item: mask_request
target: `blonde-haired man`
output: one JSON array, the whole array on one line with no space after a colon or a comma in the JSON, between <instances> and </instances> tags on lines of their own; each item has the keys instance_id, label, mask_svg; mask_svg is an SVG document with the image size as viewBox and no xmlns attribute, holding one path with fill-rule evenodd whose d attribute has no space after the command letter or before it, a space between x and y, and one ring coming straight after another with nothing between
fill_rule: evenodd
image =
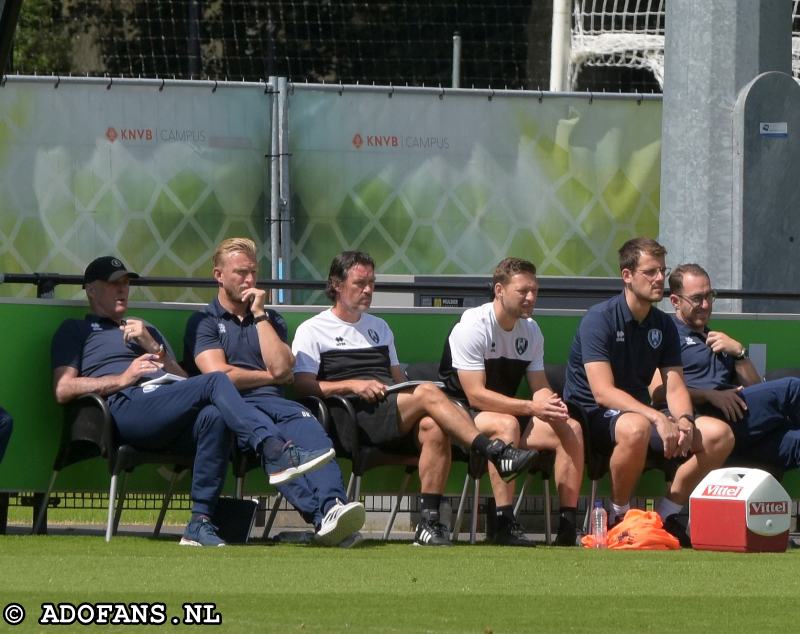
<instances>
[{"instance_id":1,"label":"blonde-haired man","mask_svg":"<svg viewBox=\"0 0 800 634\"><path fill-rule=\"evenodd\" d=\"M229 238L219 244L213 256L213 274L219 286L217 298L201 311L191 317L186 329L184 358L202 373L225 372L246 402L271 418L284 437L313 450L331 450L332 443L319 423L307 409L298 403L283 398L282 385L291 381L293 376L294 357L287 343L287 326L280 314L265 307L269 297L266 291L256 287L258 268L255 242L247 238ZM332 461L314 472L277 487L307 522L315 526L317 542L326 545L350 544L355 533L364 525L365 513L363 505L357 502L347 503L340 468Z\"/></svg>"}]
</instances>

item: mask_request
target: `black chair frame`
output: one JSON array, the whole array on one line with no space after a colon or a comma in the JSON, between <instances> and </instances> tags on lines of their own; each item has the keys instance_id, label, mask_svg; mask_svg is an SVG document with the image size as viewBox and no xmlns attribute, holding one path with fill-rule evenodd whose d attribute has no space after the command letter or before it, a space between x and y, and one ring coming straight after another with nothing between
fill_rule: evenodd
<instances>
[{"instance_id":1,"label":"black chair frame","mask_svg":"<svg viewBox=\"0 0 800 634\"><path fill-rule=\"evenodd\" d=\"M192 467L195 456L169 450L159 451L142 451L119 441L118 434L106 401L99 395L91 393L79 397L65 405L61 442L54 463L50 480L40 506L33 533L37 534L43 531L48 503L58 475L66 467L92 458L101 457L106 459L110 476L108 515L104 540L108 542L117 531L124 503L126 477L136 466L144 464L169 464L174 466L168 489L165 495L152 537L158 536L177 481L182 472Z\"/></svg>"}]
</instances>

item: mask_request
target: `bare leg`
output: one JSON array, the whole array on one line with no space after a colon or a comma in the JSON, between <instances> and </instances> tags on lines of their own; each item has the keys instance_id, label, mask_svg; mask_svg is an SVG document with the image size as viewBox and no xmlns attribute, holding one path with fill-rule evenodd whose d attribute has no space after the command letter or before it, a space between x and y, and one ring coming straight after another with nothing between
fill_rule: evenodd
<instances>
[{"instance_id":1,"label":"bare leg","mask_svg":"<svg viewBox=\"0 0 800 634\"><path fill-rule=\"evenodd\" d=\"M499 438L508 444L518 445L520 437L519 424L517 418L510 415L491 412L480 412L475 418L475 425L480 432L492 439ZM515 482L507 483L502 479L494 465L489 462L488 471L497 507L512 505L515 491Z\"/></svg>"},{"instance_id":2,"label":"bare leg","mask_svg":"<svg viewBox=\"0 0 800 634\"><path fill-rule=\"evenodd\" d=\"M451 462L451 444L449 438L430 417L423 417L419 424L417 436L421 447L418 467L422 493L431 493L440 494L444 492Z\"/></svg>"},{"instance_id":3,"label":"bare leg","mask_svg":"<svg viewBox=\"0 0 800 634\"><path fill-rule=\"evenodd\" d=\"M412 391L404 392L398 395L397 402L400 419L400 428L410 430L423 416L428 415L453 439L466 447L470 447L473 441L479 432L468 412L451 401L443 391L431 384L423 384L418 386Z\"/></svg>"},{"instance_id":4,"label":"bare leg","mask_svg":"<svg viewBox=\"0 0 800 634\"><path fill-rule=\"evenodd\" d=\"M733 448L734 438L731 428L728 424L720 420L705 416L697 418L697 429L695 433L693 444L693 455L679 467L671 484L667 497L674 502L681 505L686 504L692 491L708 472L721 466Z\"/></svg>"},{"instance_id":5,"label":"bare leg","mask_svg":"<svg viewBox=\"0 0 800 634\"><path fill-rule=\"evenodd\" d=\"M650 423L644 416L634 413L625 413L618 419L615 430L615 437L616 445L612 453L610 461L610 472L612 488L612 501L621 506L629 503L631 496L644 468L650 439Z\"/></svg>"},{"instance_id":6,"label":"bare leg","mask_svg":"<svg viewBox=\"0 0 800 634\"><path fill-rule=\"evenodd\" d=\"M561 507L576 507L583 475L584 457L584 451L582 431L579 423L573 419L569 419L566 423L553 424L534 417L523 433L523 447L541 450L550 450L555 452L555 478Z\"/></svg>"}]
</instances>

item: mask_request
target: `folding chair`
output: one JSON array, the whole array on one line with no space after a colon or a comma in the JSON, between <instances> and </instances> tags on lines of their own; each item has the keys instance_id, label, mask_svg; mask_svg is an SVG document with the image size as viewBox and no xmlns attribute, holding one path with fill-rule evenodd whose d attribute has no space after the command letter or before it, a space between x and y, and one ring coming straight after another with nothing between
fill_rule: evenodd
<instances>
[{"instance_id":1,"label":"folding chair","mask_svg":"<svg viewBox=\"0 0 800 634\"><path fill-rule=\"evenodd\" d=\"M348 499L356 502L360 496L362 478L367 471L382 466L403 466L405 473L400 488L394 498L389 519L383 534L383 541L388 539L403 496L418 465L418 453L392 452L370 444L368 440L358 427L356 411L352 401L355 397L332 396L324 400L329 414L320 420L333 440L337 456L349 459L353 467L347 488Z\"/></svg>"},{"instance_id":2,"label":"folding chair","mask_svg":"<svg viewBox=\"0 0 800 634\"><path fill-rule=\"evenodd\" d=\"M59 473L64 467L96 457L102 457L106 459L111 477L109 491L109 501L105 540L109 541L118 528L125 497L125 482L127 474L140 464L170 464L175 466L154 530L153 537L158 536L177 481L182 471L192 467L195 455L167 450L161 451L139 450L127 444L120 444L116 428L105 400L97 394L91 393L79 397L65 405L61 442L54 462L52 475L40 506L33 531L35 535L43 529L50 496Z\"/></svg>"}]
</instances>

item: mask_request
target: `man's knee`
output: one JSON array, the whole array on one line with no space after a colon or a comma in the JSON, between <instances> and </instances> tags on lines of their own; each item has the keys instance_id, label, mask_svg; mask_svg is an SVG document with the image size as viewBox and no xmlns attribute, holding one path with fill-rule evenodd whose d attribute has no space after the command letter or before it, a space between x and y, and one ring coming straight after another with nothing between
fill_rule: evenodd
<instances>
[{"instance_id":1,"label":"man's knee","mask_svg":"<svg viewBox=\"0 0 800 634\"><path fill-rule=\"evenodd\" d=\"M480 412L477 416L475 420L476 425L481 433L485 434L492 438L499 438L508 443L518 444L520 437L520 430L519 421L515 416L507 414L488 412Z\"/></svg>"},{"instance_id":2,"label":"man's knee","mask_svg":"<svg viewBox=\"0 0 800 634\"><path fill-rule=\"evenodd\" d=\"M719 419L704 416L697 419L697 427L701 434L702 438L702 449L706 451L723 453L726 455L734 448L735 438L733 432L729 424Z\"/></svg>"},{"instance_id":3,"label":"man's knee","mask_svg":"<svg viewBox=\"0 0 800 634\"><path fill-rule=\"evenodd\" d=\"M425 416L420 421L418 427L418 438L421 445L427 444L432 445L449 446L450 440L448 436L434 420L430 416Z\"/></svg>"},{"instance_id":4,"label":"man's knee","mask_svg":"<svg viewBox=\"0 0 800 634\"><path fill-rule=\"evenodd\" d=\"M228 430L224 420L215 406L209 405L200 410L197 416L194 427L194 435L196 442L202 437L214 437L221 442L228 442Z\"/></svg>"},{"instance_id":5,"label":"man's knee","mask_svg":"<svg viewBox=\"0 0 800 634\"><path fill-rule=\"evenodd\" d=\"M651 436L651 422L641 414L629 413L621 415L617 422L615 428L615 442L617 446L632 447L647 447Z\"/></svg>"}]
</instances>

